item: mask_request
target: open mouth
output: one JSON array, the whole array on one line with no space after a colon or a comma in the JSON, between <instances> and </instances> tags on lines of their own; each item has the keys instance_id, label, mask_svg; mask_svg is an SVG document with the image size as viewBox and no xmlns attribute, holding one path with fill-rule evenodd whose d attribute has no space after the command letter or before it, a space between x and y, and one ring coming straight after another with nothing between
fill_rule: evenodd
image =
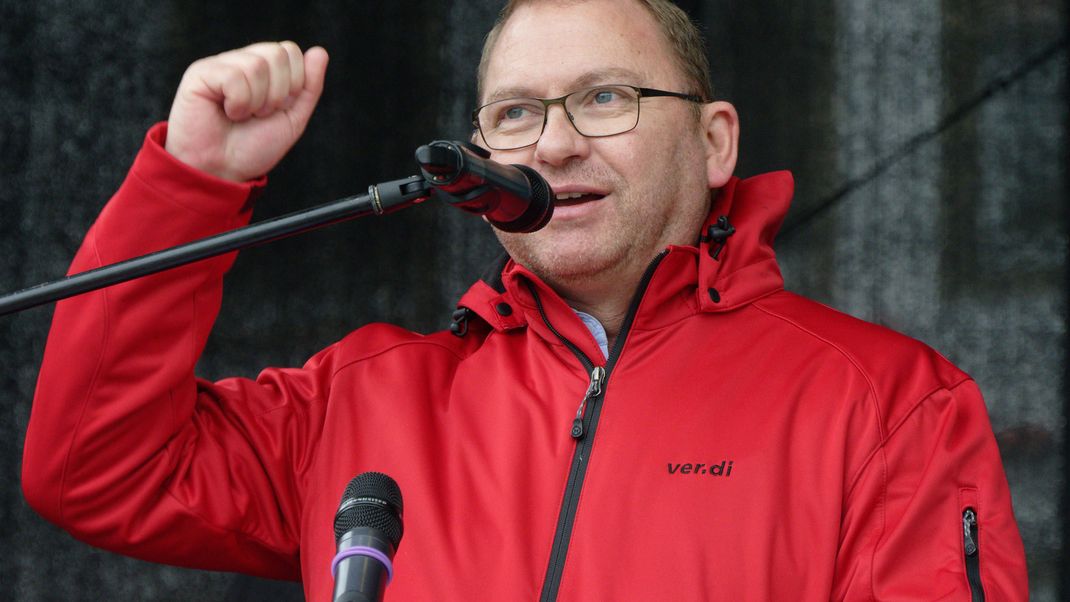
<instances>
[{"instance_id":1,"label":"open mouth","mask_svg":"<svg viewBox=\"0 0 1070 602\"><path fill-rule=\"evenodd\" d=\"M589 193L560 193L555 196L555 207L576 205L592 201L601 200L605 195Z\"/></svg>"}]
</instances>

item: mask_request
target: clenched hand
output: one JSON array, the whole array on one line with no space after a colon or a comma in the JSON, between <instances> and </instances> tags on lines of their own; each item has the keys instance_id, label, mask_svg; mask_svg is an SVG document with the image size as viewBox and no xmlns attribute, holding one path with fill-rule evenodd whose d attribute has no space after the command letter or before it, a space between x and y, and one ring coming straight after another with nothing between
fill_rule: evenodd
<instances>
[{"instance_id":1,"label":"clenched hand","mask_svg":"<svg viewBox=\"0 0 1070 602\"><path fill-rule=\"evenodd\" d=\"M295 43L287 41L259 43L196 61L185 72L172 105L165 148L169 153L190 166L225 179L241 182L265 174L280 161L302 134L322 93L328 56L324 48L314 47L303 53Z\"/></svg>"}]
</instances>

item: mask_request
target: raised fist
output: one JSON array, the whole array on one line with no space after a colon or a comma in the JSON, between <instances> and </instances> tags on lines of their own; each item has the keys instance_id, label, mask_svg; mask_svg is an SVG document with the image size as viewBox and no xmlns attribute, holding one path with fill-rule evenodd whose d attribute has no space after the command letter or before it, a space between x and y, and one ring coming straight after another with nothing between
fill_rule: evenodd
<instances>
[{"instance_id":1,"label":"raised fist","mask_svg":"<svg viewBox=\"0 0 1070 602\"><path fill-rule=\"evenodd\" d=\"M233 181L245 181L265 174L278 163L302 134L322 92L328 56L324 48L314 47L303 53L295 43L286 41L259 43L196 61L185 71L171 109L165 149L183 162L202 171Z\"/></svg>"}]
</instances>

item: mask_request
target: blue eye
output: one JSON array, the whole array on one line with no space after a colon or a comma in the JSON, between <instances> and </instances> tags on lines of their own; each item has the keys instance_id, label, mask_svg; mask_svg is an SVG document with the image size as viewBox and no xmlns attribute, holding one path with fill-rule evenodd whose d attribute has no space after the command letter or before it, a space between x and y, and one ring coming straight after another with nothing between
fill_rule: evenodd
<instances>
[{"instance_id":1,"label":"blue eye","mask_svg":"<svg viewBox=\"0 0 1070 602\"><path fill-rule=\"evenodd\" d=\"M490 123L492 127L500 131L518 132L537 127L541 122L542 117L541 104L531 99L512 99L490 105Z\"/></svg>"},{"instance_id":2,"label":"blue eye","mask_svg":"<svg viewBox=\"0 0 1070 602\"><path fill-rule=\"evenodd\" d=\"M504 117L507 119L518 119L524 116L525 108L518 106L514 106L507 109L504 113Z\"/></svg>"},{"instance_id":3,"label":"blue eye","mask_svg":"<svg viewBox=\"0 0 1070 602\"><path fill-rule=\"evenodd\" d=\"M605 90L599 91L594 95L594 102L599 104L603 104L611 102L615 99L615 93L612 91Z\"/></svg>"}]
</instances>

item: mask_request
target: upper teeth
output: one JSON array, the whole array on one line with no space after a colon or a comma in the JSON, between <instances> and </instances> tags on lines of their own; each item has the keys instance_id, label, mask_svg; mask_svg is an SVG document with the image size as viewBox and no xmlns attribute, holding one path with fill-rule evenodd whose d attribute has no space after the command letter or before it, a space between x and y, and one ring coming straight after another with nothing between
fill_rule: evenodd
<instances>
[{"instance_id":1,"label":"upper teeth","mask_svg":"<svg viewBox=\"0 0 1070 602\"><path fill-rule=\"evenodd\" d=\"M556 200L563 200L574 199L579 198L585 195L585 193L575 192L570 193L560 193L556 194Z\"/></svg>"}]
</instances>

